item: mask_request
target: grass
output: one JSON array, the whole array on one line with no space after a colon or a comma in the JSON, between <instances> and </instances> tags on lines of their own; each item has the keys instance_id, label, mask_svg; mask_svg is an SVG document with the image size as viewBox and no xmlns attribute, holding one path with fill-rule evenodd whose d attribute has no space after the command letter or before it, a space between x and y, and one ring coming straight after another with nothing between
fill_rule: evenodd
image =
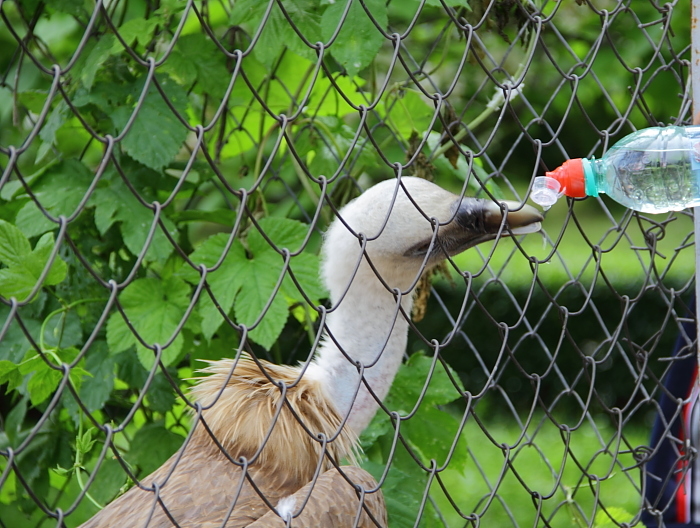
<instances>
[{"instance_id":1,"label":"grass","mask_svg":"<svg viewBox=\"0 0 700 528\"><path fill-rule=\"evenodd\" d=\"M635 462L629 448L648 443L645 430L625 431L624 438L627 442L621 441L616 430L597 419L595 424L587 421L569 435L563 435L560 429L546 419L533 421L524 434L520 426L513 420L503 419L487 423L484 432L471 417L464 432L469 448L469 459L463 471L445 470L440 477L450 499L446 496L437 482L432 485L431 496L446 525L450 527L466 526L465 516L474 515L482 526L517 527L547 526L543 519L552 527L615 526L615 523L630 522L641 510L640 471L632 468Z\"/></svg>"}]
</instances>

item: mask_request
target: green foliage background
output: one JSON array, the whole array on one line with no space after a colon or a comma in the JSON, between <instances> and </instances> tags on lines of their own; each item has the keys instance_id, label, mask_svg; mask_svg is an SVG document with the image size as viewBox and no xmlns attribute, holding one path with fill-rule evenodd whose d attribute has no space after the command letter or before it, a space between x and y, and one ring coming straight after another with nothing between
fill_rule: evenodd
<instances>
[{"instance_id":1,"label":"green foliage background","mask_svg":"<svg viewBox=\"0 0 700 528\"><path fill-rule=\"evenodd\" d=\"M563 2L353 1L299 0L182 3L177 0L113 2L98 12L90 0L31 0L0 3L0 169L0 418L0 520L4 526L41 526L48 516L37 503L67 512L66 526L76 526L132 484L121 464L106 448L104 424L116 430L112 445L135 475L143 478L176 451L190 427L183 393L201 361L234 356L241 345L241 325L255 353L276 363L304 359L316 336L318 312L327 295L318 281L320 235L339 207L373 183L395 175L396 163L453 191L523 201L531 178L569 157L599 155L616 139L638 127L687 120L689 13L685 3L660 12L652 3ZM692 283L691 219L684 213L644 219L603 200L560 203L547 214L545 237L484 246L454 260L459 270L437 280L426 316L411 335L410 355L384 405L394 416L381 411L363 437L365 467L382 480L393 526L460 526L475 512L485 524L531 526L539 515L532 490L549 497L539 514L554 526L603 526L635 519L641 503L631 451L644 443L657 389ZM601 494L583 477L577 459L603 480ZM90 474L100 467L86 497L75 503ZM390 35L406 33L398 59ZM310 45L332 41L321 61ZM561 423L577 424L569 443ZM646 362L638 370L631 366L642 350ZM467 25L460 32L450 17ZM442 344L437 357L431 339Z\"/></svg>"}]
</instances>

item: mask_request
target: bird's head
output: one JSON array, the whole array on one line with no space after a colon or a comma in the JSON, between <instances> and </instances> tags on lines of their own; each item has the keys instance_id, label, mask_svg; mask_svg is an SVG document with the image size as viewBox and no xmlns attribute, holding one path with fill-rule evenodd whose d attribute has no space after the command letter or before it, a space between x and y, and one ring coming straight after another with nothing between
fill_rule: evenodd
<instances>
[{"instance_id":1,"label":"bird's head","mask_svg":"<svg viewBox=\"0 0 700 528\"><path fill-rule=\"evenodd\" d=\"M541 214L533 207L510 201L496 203L488 199L478 199L455 195L426 180L413 177L403 177L400 181L396 179L384 181L372 187L340 210L339 216L330 227L325 238L323 275L332 299L337 299L354 279L355 269L360 261L359 275L370 272L379 274L389 287L405 291L425 269L433 267L448 256L453 256L480 243L495 239L498 235L505 236L536 232L540 230ZM372 267L361 255L361 239L366 239L366 252Z\"/></svg>"}]
</instances>

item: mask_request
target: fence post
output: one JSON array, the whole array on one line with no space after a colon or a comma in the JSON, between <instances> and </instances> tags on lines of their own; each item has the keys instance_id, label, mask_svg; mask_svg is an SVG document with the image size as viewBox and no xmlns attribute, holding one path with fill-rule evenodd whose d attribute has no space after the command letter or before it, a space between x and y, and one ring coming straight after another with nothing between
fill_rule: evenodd
<instances>
[{"instance_id":1,"label":"fence post","mask_svg":"<svg viewBox=\"0 0 700 528\"><path fill-rule=\"evenodd\" d=\"M693 103L693 124L700 125L700 0L692 0L691 13L691 83ZM694 208L694 228L696 276L695 279L696 308L695 312L696 316L696 338L698 361L700 364L700 205Z\"/></svg>"}]
</instances>

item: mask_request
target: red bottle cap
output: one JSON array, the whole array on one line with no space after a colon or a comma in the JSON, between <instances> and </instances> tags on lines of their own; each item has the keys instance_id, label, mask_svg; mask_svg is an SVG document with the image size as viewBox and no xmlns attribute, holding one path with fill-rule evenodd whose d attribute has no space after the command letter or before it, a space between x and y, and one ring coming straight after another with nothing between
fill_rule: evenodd
<instances>
[{"instance_id":1,"label":"red bottle cap","mask_svg":"<svg viewBox=\"0 0 700 528\"><path fill-rule=\"evenodd\" d=\"M586 197L585 186L585 181L584 170L581 158L567 160L566 162L554 170L545 174L548 177L553 178L560 182L561 188L565 195L569 197L578 198Z\"/></svg>"}]
</instances>

